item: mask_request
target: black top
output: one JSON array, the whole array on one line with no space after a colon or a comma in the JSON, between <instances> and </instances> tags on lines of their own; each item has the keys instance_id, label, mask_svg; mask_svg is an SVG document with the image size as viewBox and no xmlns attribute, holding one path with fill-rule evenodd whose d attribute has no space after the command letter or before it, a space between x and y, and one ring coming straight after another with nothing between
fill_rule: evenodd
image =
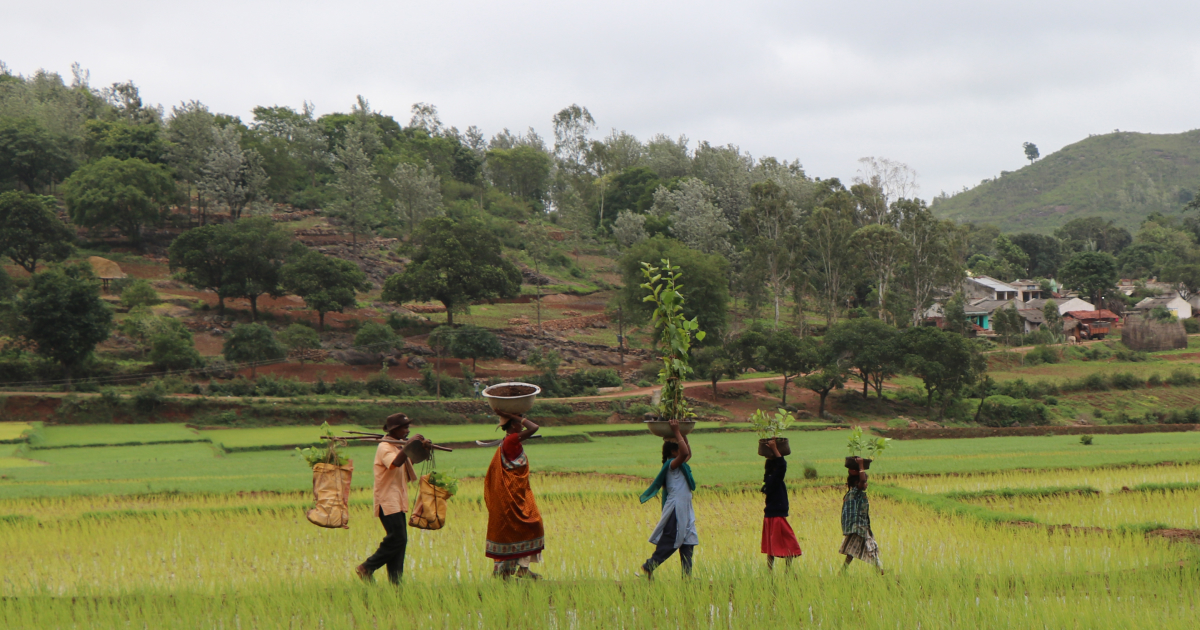
<instances>
[{"instance_id":1,"label":"black top","mask_svg":"<svg viewBox=\"0 0 1200 630\"><path fill-rule=\"evenodd\" d=\"M761 490L766 496L766 503L763 515L768 518L773 517L788 517L789 502L785 480L787 467L786 460L782 457L766 460L763 485Z\"/></svg>"}]
</instances>

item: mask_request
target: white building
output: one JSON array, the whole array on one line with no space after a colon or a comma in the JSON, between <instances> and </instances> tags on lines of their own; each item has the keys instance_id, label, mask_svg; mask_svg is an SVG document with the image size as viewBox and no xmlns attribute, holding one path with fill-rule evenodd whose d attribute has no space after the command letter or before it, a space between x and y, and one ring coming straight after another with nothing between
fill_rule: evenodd
<instances>
[{"instance_id":1,"label":"white building","mask_svg":"<svg viewBox=\"0 0 1200 630\"><path fill-rule=\"evenodd\" d=\"M1090 303L1077 297L1072 298L1054 299L1059 312L1060 316L1070 311L1095 311L1096 307ZM1034 299L1025 303L1025 308L1030 309L1042 309L1049 299Z\"/></svg>"},{"instance_id":2,"label":"white building","mask_svg":"<svg viewBox=\"0 0 1200 630\"><path fill-rule=\"evenodd\" d=\"M1157 307L1164 307L1180 320L1191 318L1193 313L1192 304L1176 295L1171 295L1152 298L1146 298L1139 302L1133 309L1140 311L1147 312Z\"/></svg>"}]
</instances>

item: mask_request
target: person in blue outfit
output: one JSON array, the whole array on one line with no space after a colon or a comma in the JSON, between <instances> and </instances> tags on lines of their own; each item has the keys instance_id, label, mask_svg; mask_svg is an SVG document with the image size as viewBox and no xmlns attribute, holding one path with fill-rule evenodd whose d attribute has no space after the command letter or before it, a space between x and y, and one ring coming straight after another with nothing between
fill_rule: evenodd
<instances>
[{"instance_id":1,"label":"person in blue outfit","mask_svg":"<svg viewBox=\"0 0 1200 630\"><path fill-rule=\"evenodd\" d=\"M693 566L693 549L699 543L692 501L692 492L697 488L690 468L687 463L691 456L690 444L681 433L677 419L668 421L674 435L674 441L665 441L663 445L663 466L656 478L640 498L641 503L645 503L662 491L662 516L648 542L656 546L653 555L639 567L638 575L648 579L652 577L654 570L678 550L684 576L690 576Z\"/></svg>"}]
</instances>

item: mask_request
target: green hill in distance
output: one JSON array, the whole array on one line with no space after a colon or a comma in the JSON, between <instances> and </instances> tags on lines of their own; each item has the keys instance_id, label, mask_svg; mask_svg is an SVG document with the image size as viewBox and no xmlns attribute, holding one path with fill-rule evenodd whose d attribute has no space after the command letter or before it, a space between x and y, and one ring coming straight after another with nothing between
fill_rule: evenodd
<instances>
[{"instance_id":1,"label":"green hill in distance","mask_svg":"<svg viewBox=\"0 0 1200 630\"><path fill-rule=\"evenodd\" d=\"M1200 129L1177 134L1149 134L1122 131L1087 137L1014 172L1002 172L1001 176L949 197L935 198L932 209L938 216L964 222L996 224L1004 233L1023 232L1049 233L1072 219L1095 216L1111 219L1119 226L1135 231L1144 217L1155 211L1171 214L1178 213L1195 196L1200 185Z\"/></svg>"}]
</instances>

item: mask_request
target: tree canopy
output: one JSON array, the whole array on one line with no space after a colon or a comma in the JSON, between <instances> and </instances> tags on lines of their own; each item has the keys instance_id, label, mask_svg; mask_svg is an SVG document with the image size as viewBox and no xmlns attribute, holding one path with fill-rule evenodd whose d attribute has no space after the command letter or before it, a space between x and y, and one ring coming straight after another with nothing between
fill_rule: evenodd
<instances>
[{"instance_id":1,"label":"tree canopy","mask_svg":"<svg viewBox=\"0 0 1200 630\"><path fill-rule=\"evenodd\" d=\"M57 362L63 367L69 389L73 371L91 356L95 346L109 337L113 319L112 310L100 299L100 286L86 262L72 265L54 267L33 275L28 288L22 292L16 309L20 319L20 335L36 343L38 353Z\"/></svg>"},{"instance_id":2,"label":"tree canopy","mask_svg":"<svg viewBox=\"0 0 1200 630\"><path fill-rule=\"evenodd\" d=\"M71 253L75 234L53 213L54 199L16 191L0 193L0 252L31 274L35 272L38 262L55 262L63 260Z\"/></svg>"},{"instance_id":3,"label":"tree canopy","mask_svg":"<svg viewBox=\"0 0 1200 630\"><path fill-rule=\"evenodd\" d=\"M157 220L161 211L173 198L175 190L174 179L165 167L137 158L122 160L112 157L105 157L78 168L62 185L64 199L73 222L87 228L116 228L133 242L140 243L143 226Z\"/></svg>"},{"instance_id":4,"label":"tree canopy","mask_svg":"<svg viewBox=\"0 0 1200 630\"><path fill-rule=\"evenodd\" d=\"M446 306L447 323L452 325L454 312L463 312L473 300L515 297L520 291L521 275L515 264L503 257L499 239L481 223L473 220L455 221L446 217L434 217L422 222L413 240L416 251L403 272L389 277L383 287L382 299L394 302L436 300Z\"/></svg>"},{"instance_id":5,"label":"tree canopy","mask_svg":"<svg viewBox=\"0 0 1200 630\"><path fill-rule=\"evenodd\" d=\"M669 259L672 265L680 267L682 275L682 292L685 297L683 312L685 319L697 318L701 329L710 337L719 336L727 326L729 293L728 284L728 262L724 257L692 250L678 240L657 236L632 245L617 261L623 283L618 299L629 320L636 323L648 321L653 309L652 305L641 300L645 294L640 288L642 281L641 263Z\"/></svg>"},{"instance_id":6,"label":"tree canopy","mask_svg":"<svg viewBox=\"0 0 1200 630\"><path fill-rule=\"evenodd\" d=\"M318 312L319 326L323 331L325 312L341 312L346 308L356 304L356 293L371 288L365 273L353 262L328 256L312 250L306 250L303 254L283 266L280 271L283 288L288 292L304 299L307 307Z\"/></svg>"}]
</instances>

